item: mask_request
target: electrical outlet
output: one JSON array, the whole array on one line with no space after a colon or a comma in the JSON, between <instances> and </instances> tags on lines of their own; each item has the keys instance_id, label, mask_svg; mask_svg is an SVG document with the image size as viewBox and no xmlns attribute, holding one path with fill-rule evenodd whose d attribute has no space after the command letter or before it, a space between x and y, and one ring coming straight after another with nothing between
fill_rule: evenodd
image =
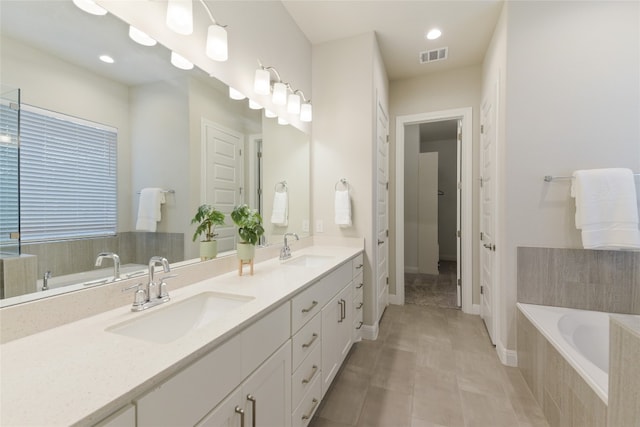
<instances>
[{"instance_id":1,"label":"electrical outlet","mask_svg":"<svg viewBox=\"0 0 640 427\"><path fill-rule=\"evenodd\" d=\"M302 224L302 228L303 232L309 232L309 220L303 220Z\"/></svg>"},{"instance_id":2,"label":"electrical outlet","mask_svg":"<svg viewBox=\"0 0 640 427\"><path fill-rule=\"evenodd\" d=\"M322 233L323 231L323 221L321 220L317 220L316 223L315 227L315 231L318 233Z\"/></svg>"}]
</instances>

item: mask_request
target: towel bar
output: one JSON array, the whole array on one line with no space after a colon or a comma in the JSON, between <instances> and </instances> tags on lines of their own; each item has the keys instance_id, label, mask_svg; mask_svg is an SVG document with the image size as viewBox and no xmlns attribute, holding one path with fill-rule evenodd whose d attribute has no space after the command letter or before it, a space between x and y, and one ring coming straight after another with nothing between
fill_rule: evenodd
<instances>
[{"instance_id":1,"label":"towel bar","mask_svg":"<svg viewBox=\"0 0 640 427\"><path fill-rule=\"evenodd\" d=\"M163 193L173 193L171 194L175 193L175 190L162 190ZM138 191L137 194L141 194L141 191Z\"/></svg>"},{"instance_id":2,"label":"towel bar","mask_svg":"<svg viewBox=\"0 0 640 427\"><path fill-rule=\"evenodd\" d=\"M573 176L554 176L548 175L544 176L544 182L549 182L563 180L570 180L574 178ZM640 177L640 174L636 173L634 173L634 177Z\"/></svg>"}]
</instances>

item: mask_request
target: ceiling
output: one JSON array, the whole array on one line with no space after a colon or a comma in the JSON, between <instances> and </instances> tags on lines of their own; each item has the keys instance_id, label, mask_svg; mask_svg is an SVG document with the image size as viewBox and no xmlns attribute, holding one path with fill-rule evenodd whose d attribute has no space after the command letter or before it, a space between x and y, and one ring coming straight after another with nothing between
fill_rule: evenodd
<instances>
[{"instance_id":1,"label":"ceiling","mask_svg":"<svg viewBox=\"0 0 640 427\"><path fill-rule=\"evenodd\" d=\"M285 0L281 2L309 40L314 45L375 31L389 80L399 80L481 63L483 59L501 11L503 0L416 0L412 1L394 0L381 1L357 0ZM448 59L420 65L419 52L448 46ZM442 31L442 37L433 41L427 40L424 34L435 26Z\"/></svg>"}]
</instances>

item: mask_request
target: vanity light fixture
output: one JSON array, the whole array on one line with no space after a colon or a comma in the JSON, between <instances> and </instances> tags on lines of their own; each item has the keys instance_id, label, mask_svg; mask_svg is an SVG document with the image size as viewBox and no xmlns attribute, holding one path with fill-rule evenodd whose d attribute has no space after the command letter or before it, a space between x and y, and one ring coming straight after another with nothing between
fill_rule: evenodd
<instances>
[{"instance_id":1,"label":"vanity light fixture","mask_svg":"<svg viewBox=\"0 0 640 427\"><path fill-rule=\"evenodd\" d=\"M300 114L301 108L301 102L300 95L299 95L295 92L289 94L287 100L287 111L288 113L297 115Z\"/></svg>"},{"instance_id":2,"label":"vanity light fixture","mask_svg":"<svg viewBox=\"0 0 640 427\"><path fill-rule=\"evenodd\" d=\"M171 54L171 63L176 67L183 70L191 70L194 66L195 65L182 56L172 51Z\"/></svg>"},{"instance_id":3,"label":"vanity light fixture","mask_svg":"<svg viewBox=\"0 0 640 427\"><path fill-rule=\"evenodd\" d=\"M232 87L229 87L229 96L231 99L238 100L242 100L246 98L246 97L244 94Z\"/></svg>"},{"instance_id":4,"label":"vanity light fixture","mask_svg":"<svg viewBox=\"0 0 640 427\"><path fill-rule=\"evenodd\" d=\"M309 102L307 102L301 105L300 117L301 122L311 122L312 120L312 104Z\"/></svg>"},{"instance_id":5,"label":"vanity light fixture","mask_svg":"<svg viewBox=\"0 0 640 427\"><path fill-rule=\"evenodd\" d=\"M287 125L290 123L287 120L282 117L278 117L278 124L281 125Z\"/></svg>"},{"instance_id":6,"label":"vanity light fixture","mask_svg":"<svg viewBox=\"0 0 640 427\"><path fill-rule=\"evenodd\" d=\"M129 30L129 37L136 42L142 45L147 46L153 46L157 44L157 41L142 31L133 26L130 25Z\"/></svg>"},{"instance_id":7,"label":"vanity light fixture","mask_svg":"<svg viewBox=\"0 0 640 427\"><path fill-rule=\"evenodd\" d=\"M249 100L249 108L255 110L259 110L263 108L261 105L254 101L250 99Z\"/></svg>"},{"instance_id":8,"label":"vanity light fixture","mask_svg":"<svg viewBox=\"0 0 640 427\"><path fill-rule=\"evenodd\" d=\"M254 86L254 90L257 94L264 95L268 95L272 92L272 101L274 105L287 105L287 113L296 115L300 113L300 120L307 122L312 121L312 110L311 101L306 99L302 90L296 90L288 83L283 82L277 70L273 67L265 67L258 59L259 68L255 71ZM272 71L277 79L271 84L271 73Z\"/></svg>"},{"instance_id":9,"label":"vanity light fixture","mask_svg":"<svg viewBox=\"0 0 640 427\"><path fill-rule=\"evenodd\" d=\"M192 0L168 0L167 6L166 23L171 30L179 34L185 35L189 35L193 33L193 4ZM216 21L204 0L198 0L205 9L212 23L208 28L207 32L206 47L206 55L213 60L223 62L228 59L228 41L226 28Z\"/></svg>"},{"instance_id":10,"label":"vanity light fixture","mask_svg":"<svg viewBox=\"0 0 640 427\"><path fill-rule=\"evenodd\" d=\"M107 14L107 10L98 5L92 0L73 0L73 2L77 7L86 12L98 16L102 16Z\"/></svg>"},{"instance_id":11,"label":"vanity light fixture","mask_svg":"<svg viewBox=\"0 0 640 427\"><path fill-rule=\"evenodd\" d=\"M272 101L275 105L287 105L287 84L281 82L277 82L273 84L273 88Z\"/></svg>"}]
</instances>

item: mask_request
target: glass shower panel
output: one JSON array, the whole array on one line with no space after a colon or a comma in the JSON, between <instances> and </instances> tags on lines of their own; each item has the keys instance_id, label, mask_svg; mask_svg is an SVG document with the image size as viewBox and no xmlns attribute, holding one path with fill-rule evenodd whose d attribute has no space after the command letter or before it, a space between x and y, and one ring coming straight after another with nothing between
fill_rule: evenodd
<instances>
[{"instance_id":1,"label":"glass shower panel","mask_svg":"<svg viewBox=\"0 0 640 427\"><path fill-rule=\"evenodd\" d=\"M19 224L19 132L20 110L20 89L2 87L0 89L0 258L5 257L16 256L20 254Z\"/></svg>"}]
</instances>

